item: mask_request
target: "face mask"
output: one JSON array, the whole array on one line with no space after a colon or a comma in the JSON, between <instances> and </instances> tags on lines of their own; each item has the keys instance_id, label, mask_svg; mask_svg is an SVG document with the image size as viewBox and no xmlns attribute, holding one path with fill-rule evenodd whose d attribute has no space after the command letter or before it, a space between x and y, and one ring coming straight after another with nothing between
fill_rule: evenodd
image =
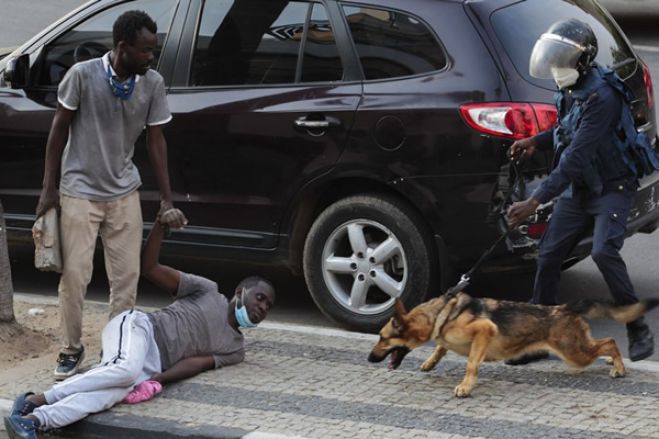
<instances>
[{"instance_id":1,"label":"face mask","mask_svg":"<svg viewBox=\"0 0 659 439\"><path fill-rule=\"evenodd\" d=\"M238 306L238 301L236 301L234 312L235 317L240 327L247 328L252 328L257 326L258 324L253 323L250 319L246 308L244 305L244 298L246 294L244 288L241 293L241 307Z\"/></svg>"},{"instance_id":2,"label":"face mask","mask_svg":"<svg viewBox=\"0 0 659 439\"><path fill-rule=\"evenodd\" d=\"M561 68L553 67L551 71L553 78L559 89L563 89L570 86L574 85L577 81L579 77L579 73L576 69L570 68Z\"/></svg>"},{"instance_id":3,"label":"face mask","mask_svg":"<svg viewBox=\"0 0 659 439\"><path fill-rule=\"evenodd\" d=\"M131 77L127 82L123 83L112 75L110 64L108 64L106 73L108 78L111 90L115 97L125 100L129 99L134 90L135 84L135 76Z\"/></svg>"}]
</instances>

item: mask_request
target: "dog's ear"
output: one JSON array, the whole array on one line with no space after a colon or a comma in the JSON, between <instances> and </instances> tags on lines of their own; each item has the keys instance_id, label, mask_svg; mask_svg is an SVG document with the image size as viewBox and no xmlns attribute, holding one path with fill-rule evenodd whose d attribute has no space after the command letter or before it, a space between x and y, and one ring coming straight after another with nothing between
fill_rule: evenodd
<instances>
[{"instance_id":1,"label":"dog's ear","mask_svg":"<svg viewBox=\"0 0 659 439\"><path fill-rule=\"evenodd\" d=\"M407 313L403 303L399 298L395 298L395 312L391 320L393 328L399 333L404 330L405 322L404 318Z\"/></svg>"},{"instance_id":2,"label":"dog's ear","mask_svg":"<svg viewBox=\"0 0 659 439\"><path fill-rule=\"evenodd\" d=\"M391 319L391 323L393 328L395 332L399 334L403 332L405 327L405 322L403 318L397 314L395 314Z\"/></svg>"},{"instance_id":3,"label":"dog's ear","mask_svg":"<svg viewBox=\"0 0 659 439\"><path fill-rule=\"evenodd\" d=\"M403 303L399 298L395 298L395 314L401 317L406 316L407 312Z\"/></svg>"}]
</instances>

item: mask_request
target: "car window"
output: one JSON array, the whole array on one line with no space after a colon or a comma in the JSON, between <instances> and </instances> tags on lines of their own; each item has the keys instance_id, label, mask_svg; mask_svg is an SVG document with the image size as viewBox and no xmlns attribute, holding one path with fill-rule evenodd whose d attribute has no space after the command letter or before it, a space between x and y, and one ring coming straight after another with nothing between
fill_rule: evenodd
<instances>
[{"instance_id":1,"label":"car window","mask_svg":"<svg viewBox=\"0 0 659 439\"><path fill-rule=\"evenodd\" d=\"M72 28L54 41L46 46L43 61L39 67L36 85L49 86L57 85L71 66L80 61L100 57L113 48L112 27L115 20L124 12L135 9L143 10L156 22L158 30L157 34L158 44L154 53L155 57L154 66L157 66L160 53L168 32L178 0L142 0L137 2L127 2L104 10Z\"/></svg>"},{"instance_id":2,"label":"car window","mask_svg":"<svg viewBox=\"0 0 659 439\"><path fill-rule=\"evenodd\" d=\"M401 12L347 5L343 8L366 79L382 79L414 75L439 70L447 66L447 59L441 46L433 34L424 23L412 16Z\"/></svg>"},{"instance_id":3,"label":"car window","mask_svg":"<svg viewBox=\"0 0 659 439\"><path fill-rule=\"evenodd\" d=\"M628 44L612 22L602 11L600 7L590 0L566 0L552 2L552 8L547 8L545 0L527 0L495 11L491 16L491 22L494 30L519 74L533 84L553 90L557 87L553 81L534 78L529 75L529 63L530 55L537 39L556 21L575 18L589 24L593 30L598 40L598 53L595 60L601 65L614 68L624 78L633 73L635 66L634 56Z\"/></svg>"},{"instance_id":4,"label":"car window","mask_svg":"<svg viewBox=\"0 0 659 439\"><path fill-rule=\"evenodd\" d=\"M314 4L309 23L301 71L301 82L307 82L330 81L338 81L342 79L343 71L341 62L335 40L333 31L325 8L322 4Z\"/></svg>"},{"instance_id":5,"label":"car window","mask_svg":"<svg viewBox=\"0 0 659 439\"><path fill-rule=\"evenodd\" d=\"M317 81L337 81L342 78L343 70L331 25L324 6L319 3L296 1L251 0L247 2L228 0L205 1L196 39L190 82L194 86L214 86L260 84L282 84Z\"/></svg>"}]
</instances>

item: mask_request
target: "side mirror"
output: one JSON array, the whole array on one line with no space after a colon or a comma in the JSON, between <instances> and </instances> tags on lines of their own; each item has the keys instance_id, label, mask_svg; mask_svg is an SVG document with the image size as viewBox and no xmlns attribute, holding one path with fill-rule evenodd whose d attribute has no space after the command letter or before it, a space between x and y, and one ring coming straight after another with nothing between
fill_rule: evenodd
<instances>
[{"instance_id":1,"label":"side mirror","mask_svg":"<svg viewBox=\"0 0 659 439\"><path fill-rule=\"evenodd\" d=\"M29 85L30 73L29 58L29 54L23 54L16 58L13 58L8 61L4 74L4 80L10 83L12 89L24 89Z\"/></svg>"}]
</instances>

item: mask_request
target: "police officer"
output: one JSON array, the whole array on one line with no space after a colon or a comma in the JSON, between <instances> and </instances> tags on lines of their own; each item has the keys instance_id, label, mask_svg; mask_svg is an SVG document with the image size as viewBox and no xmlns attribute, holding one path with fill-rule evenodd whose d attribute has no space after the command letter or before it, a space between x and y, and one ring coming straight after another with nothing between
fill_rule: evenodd
<instances>
[{"instance_id":1,"label":"police officer","mask_svg":"<svg viewBox=\"0 0 659 439\"><path fill-rule=\"evenodd\" d=\"M507 213L510 226L515 227L535 212L536 208L558 196L549 225L541 240L532 303L547 305L555 305L562 263L585 231L594 226L592 255L617 305L638 302L624 262L619 252L622 247L626 230L626 222L638 184L635 170L628 165L628 159L616 142L616 131L626 104L621 93L622 81L610 71L604 69L593 62L597 51L597 40L590 26L576 19L555 22L536 42L530 58L530 73L533 77L554 80L559 90L556 95L558 122L556 127L532 137L514 142L510 150L514 159L532 155L536 149L554 148L553 170L527 200L512 204ZM649 357L654 349L653 336L645 321L641 318L627 324L630 360L636 361ZM511 364L522 364L548 355L541 352Z\"/></svg>"}]
</instances>

